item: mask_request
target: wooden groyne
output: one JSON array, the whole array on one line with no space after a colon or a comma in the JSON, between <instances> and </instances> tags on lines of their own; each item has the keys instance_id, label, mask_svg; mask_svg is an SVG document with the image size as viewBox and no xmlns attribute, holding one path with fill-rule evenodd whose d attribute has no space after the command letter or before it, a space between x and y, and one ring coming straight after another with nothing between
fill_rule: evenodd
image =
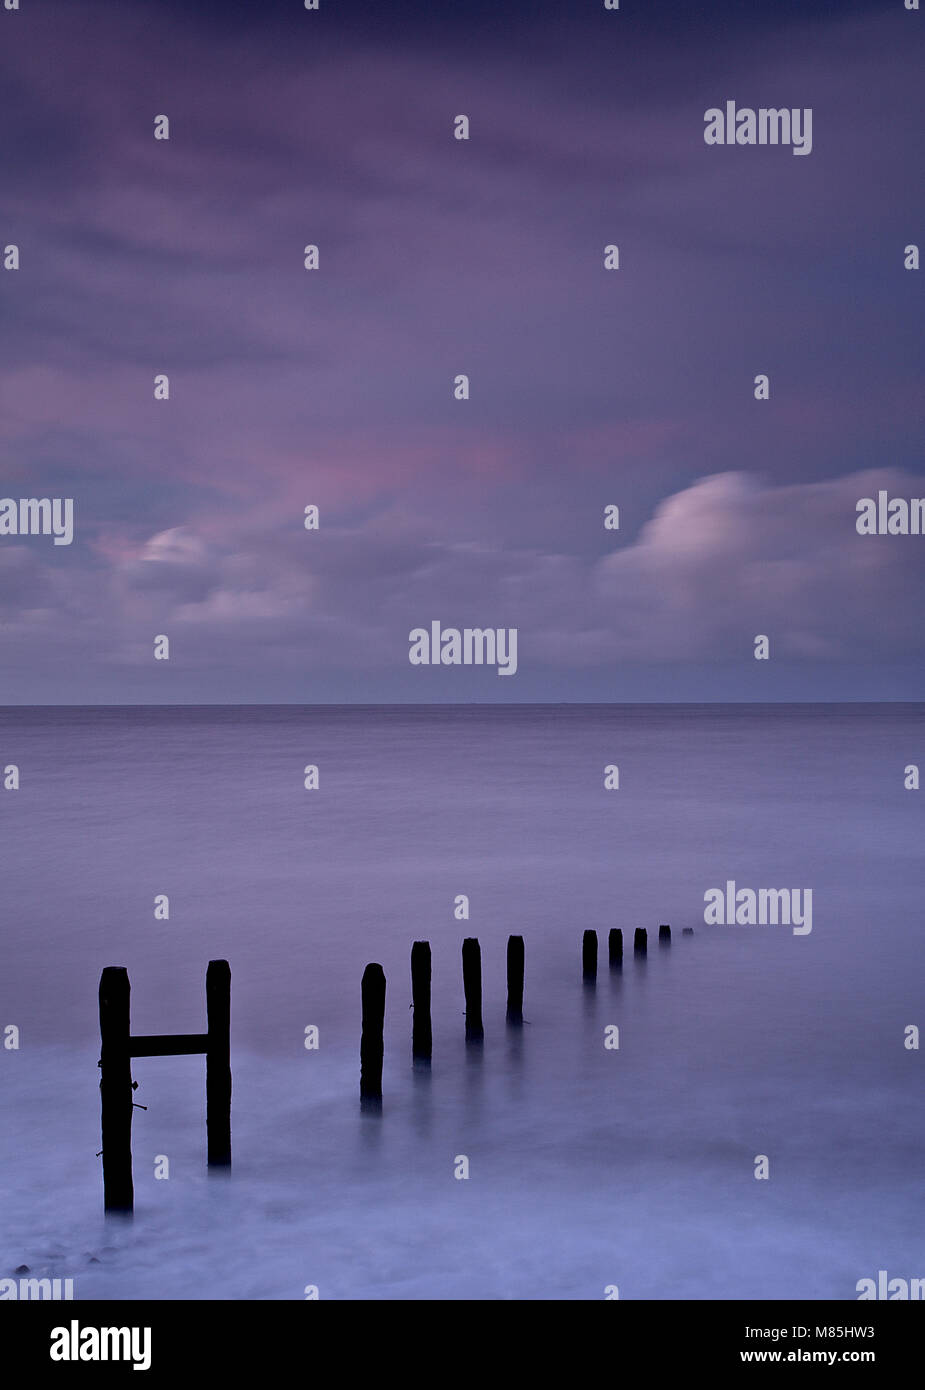
<instances>
[{"instance_id":1,"label":"wooden groyne","mask_svg":"<svg viewBox=\"0 0 925 1390\"><path fill-rule=\"evenodd\" d=\"M100 1076L104 1208L107 1213L131 1214L134 1204L131 1139L136 1083L131 1075L133 1058L202 1054L206 1059L206 1104L207 1160L209 1169L228 1169L231 1164L231 1107L232 1085L230 1046L231 970L227 960L211 960L205 973L206 1033L193 1034L135 1035L131 1033L129 976L125 967L109 966L103 970L98 988L101 1043ZM382 965L371 961L364 970L361 983L360 1092L362 1109L378 1111L382 1108L386 979ZM432 1006L432 955L429 941L414 941L411 951L412 1027L412 1058L414 1065L430 1067L433 1049ZM477 938L466 938L461 945L466 1043L483 1042L481 947ZM516 1028L523 1024L525 949L523 935L510 935L506 952L507 1023ZM584 930L581 942L581 975L586 985L596 984L598 961L598 938L596 930ZM622 968L624 944L622 928L611 928L608 934L608 962L613 971ZM644 957L647 952L647 929L634 929L634 955ZM659 924L659 945L671 945L671 927ZM681 934L691 935L694 928L684 927Z\"/></svg>"}]
</instances>

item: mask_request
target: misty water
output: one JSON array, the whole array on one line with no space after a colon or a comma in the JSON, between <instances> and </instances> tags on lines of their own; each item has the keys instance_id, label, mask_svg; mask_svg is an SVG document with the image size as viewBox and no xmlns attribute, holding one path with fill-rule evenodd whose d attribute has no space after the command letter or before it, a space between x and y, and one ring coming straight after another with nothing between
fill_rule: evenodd
<instances>
[{"instance_id":1,"label":"misty water","mask_svg":"<svg viewBox=\"0 0 925 1390\"><path fill-rule=\"evenodd\" d=\"M907 1025L924 1026L922 793L903 789L905 765L923 762L923 706L885 706L8 709L0 712L0 765L19 765L21 790L0 792L0 1025L20 1028L20 1050L0 1050L0 1278L25 1264L35 1276L73 1278L75 1298L301 1298L312 1284L323 1298L603 1299L610 1284L625 1298L855 1298L860 1278L925 1276L922 1179L925 1108L922 1053L904 1046ZM134 1033L202 1032L207 960L232 963L233 1168L228 1176L206 1174L203 1057L135 1059L134 1220L103 1219L96 989L104 965L129 968ZM732 879L740 886L813 889L812 933L797 937L788 926L705 926L703 893ZM382 1115L360 1114L358 1086L360 977L367 961L380 961L388 979ZM429 1074L412 1068L409 952L415 938L432 942L434 1054ZM483 954L484 1045L466 1047L460 957L463 936L478 936ZM526 940L525 1026L505 1025L505 944L510 932ZM608 969L607 930L649 928L649 956ZM596 987L581 983L581 935L596 928L603 948ZM604 790L605 765L619 765L620 790ZM169 895L170 921L154 920L156 895ZM304 790L305 765L319 765L320 789ZM456 895L469 895L469 921L453 918ZM672 945L658 948L658 923L671 923ZM769 1179L755 1180L756 1155L769 1157ZM156 1156L168 1156L170 1180L155 1179ZM604 1049L609 1024L619 1025L619 1050ZM320 1048L305 1050L306 1026L319 1028ZM469 1179L453 1176L459 1155L469 1158Z\"/></svg>"}]
</instances>

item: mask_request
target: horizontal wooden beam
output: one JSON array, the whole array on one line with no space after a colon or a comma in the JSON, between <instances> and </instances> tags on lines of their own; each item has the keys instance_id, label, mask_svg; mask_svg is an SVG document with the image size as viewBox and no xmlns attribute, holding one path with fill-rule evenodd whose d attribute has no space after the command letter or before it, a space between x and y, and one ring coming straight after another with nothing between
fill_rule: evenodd
<instances>
[{"instance_id":1,"label":"horizontal wooden beam","mask_svg":"<svg viewBox=\"0 0 925 1390\"><path fill-rule=\"evenodd\" d=\"M129 1040L131 1057L167 1056L202 1054L208 1053L209 1034L177 1034L175 1035L132 1035Z\"/></svg>"}]
</instances>

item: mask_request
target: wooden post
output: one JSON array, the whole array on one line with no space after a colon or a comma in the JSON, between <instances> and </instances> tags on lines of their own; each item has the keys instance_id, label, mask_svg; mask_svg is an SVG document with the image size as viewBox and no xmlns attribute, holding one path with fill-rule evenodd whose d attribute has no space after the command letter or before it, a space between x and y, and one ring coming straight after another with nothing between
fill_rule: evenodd
<instances>
[{"instance_id":1,"label":"wooden post","mask_svg":"<svg viewBox=\"0 0 925 1390\"><path fill-rule=\"evenodd\" d=\"M130 985L126 967L110 967L103 968L99 989L99 1006L101 1041L100 1078L104 1208L106 1212L132 1213L134 1200L132 1170L131 1137L133 1106L130 1043Z\"/></svg>"},{"instance_id":2,"label":"wooden post","mask_svg":"<svg viewBox=\"0 0 925 1390\"><path fill-rule=\"evenodd\" d=\"M431 990L432 965L430 944L425 941L415 941L412 946L411 961L413 1018L412 1029L412 1053L414 1061L430 1063L432 1056Z\"/></svg>"},{"instance_id":3,"label":"wooden post","mask_svg":"<svg viewBox=\"0 0 925 1390\"><path fill-rule=\"evenodd\" d=\"M466 1042L481 1041L484 1037L482 1019L481 957L478 938L465 938L462 947L462 954L466 1025Z\"/></svg>"},{"instance_id":4,"label":"wooden post","mask_svg":"<svg viewBox=\"0 0 925 1390\"><path fill-rule=\"evenodd\" d=\"M623 938L622 929L610 929L608 939L609 965L612 967L621 966L623 957Z\"/></svg>"},{"instance_id":5,"label":"wooden post","mask_svg":"<svg viewBox=\"0 0 925 1390\"><path fill-rule=\"evenodd\" d=\"M208 1163L209 1167L226 1167L231 1165L231 1103L232 1081L230 1062L230 1021L231 979L229 962L223 960L213 960L208 963L206 978L207 1038L206 1067L206 1110Z\"/></svg>"},{"instance_id":6,"label":"wooden post","mask_svg":"<svg viewBox=\"0 0 925 1390\"><path fill-rule=\"evenodd\" d=\"M670 945L671 941L671 930L670 925L664 924L659 925L659 945Z\"/></svg>"},{"instance_id":7,"label":"wooden post","mask_svg":"<svg viewBox=\"0 0 925 1390\"><path fill-rule=\"evenodd\" d=\"M634 954L643 955L647 954L647 930L642 928L636 928L634 935Z\"/></svg>"},{"instance_id":8,"label":"wooden post","mask_svg":"<svg viewBox=\"0 0 925 1390\"><path fill-rule=\"evenodd\" d=\"M507 948L507 1019L511 1024L523 1023L524 955L524 941L522 936L511 935L508 939Z\"/></svg>"},{"instance_id":9,"label":"wooden post","mask_svg":"<svg viewBox=\"0 0 925 1390\"><path fill-rule=\"evenodd\" d=\"M361 987L362 1004L361 1061L361 1078L360 1083L361 1103L373 1108L379 1108L382 1098L382 1073L384 1049L383 1040L386 982L384 971L379 963L370 963L365 967Z\"/></svg>"},{"instance_id":10,"label":"wooden post","mask_svg":"<svg viewBox=\"0 0 925 1390\"><path fill-rule=\"evenodd\" d=\"M583 934L582 951L582 968L583 978L588 981L595 980L597 974L598 944L597 933L593 930L585 930Z\"/></svg>"}]
</instances>

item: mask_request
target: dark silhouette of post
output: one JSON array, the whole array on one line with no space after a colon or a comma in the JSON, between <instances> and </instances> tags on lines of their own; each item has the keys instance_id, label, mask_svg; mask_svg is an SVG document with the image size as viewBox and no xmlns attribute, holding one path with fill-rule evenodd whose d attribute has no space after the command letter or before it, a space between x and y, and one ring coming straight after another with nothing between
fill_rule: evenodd
<instances>
[{"instance_id":1,"label":"dark silhouette of post","mask_svg":"<svg viewBox=\"0 0 925 1390\"><path fill-rule=\"evenodd\" d=\"M582 972L584 980L589 981L595 980L597 975L598 951L598 940L596 930L585 930L583 934L582 949Z\"/></svg>"},{"instance_id":2,"label":"dark silhouette of post","mask_svg":"<svg viewBox=\"0 0 925 1390\"><path fill-rule=\"evenodd\" d=\"M103 969L99 987L99 1005L101 1038L100 1079L104 1208L106 1212L132 1213L134 1199L132 1170L131 1133L133 1109L133 1090L131 1072L130 1006L130 985L126 967L109 966Z\"/></svg>"},{"instance_id":3,"label":"dark silhouette of post","mask_svg":"<svg viewBox=\"0 0 925 1390\"><path fill-rule=\"evenodd\" d=\"M609 930L608 941L608 945L609 965L612 967L621 966L623 958L623 936L622 929L618 929L614 928Z\"/></svg>"},{"instance_id":4,"label":"dark silhouette of post","mask_svg":"<svg viewBox=\"0 0 925 1390\"><path fill-rule=\"evenodd\" d=\"M694 929L691 927L685 927L681 930L683 935L689 935L694 934Z\"/></svg>"},{"instance_id":5,"label":"dark silhouette of post","mask_svg":"<svg viewBox=\"0 0 925 1390\"><path fill-rule=\"evenodd\" d=\"M634 935L634 953L638 955L647 955L647 930L643 928L636 928Z\"/></svg>"},{"instance_id":6,"label":"dark silhouette of post","mask_svg":"<svg viewBox=\"0 0 925 1390\"><path fill-rule=\"evenodd\" d=\"M508 939L507 948L507 1021L516 1024L523 1022L524 956L524 941L522 936L511 935Z\"/></svg>"},{"instance_id":7,"label":"dark silhouette of post","mask_svg":"<svg viewBox=\"0 0 925 1390\"><path fill-rule=\"evenodd\" d=\"M99 990L101 1042L101 1091L104 1193L105 1211L133 1211L131 1136L134 1085L131 1075L131 1058L205 1054L207 1061L206 1086L206 1109L209 1167L228 1167L231 1162L230 1111L231 1101L230 1034L230 966L226 960L210 961L206 974L207 1030L206 1034L132 1035L130 1028L130 984L125 967L105 967L102 973Z\"/></svg>"},{"instance_id":8,"label":"dark silhouette of post","mask_svg":"<svg viewBox=\"0 0 925 1390\"><path fill-rule=\"evenodd\" d=\"M231 1103L232 1081L230 1062L230 1027L231 975L229 963L224 960L213 960L208 963L206 978L207 1032L206 1067L206 1094L208 1166L213 1167L226 1167L231 1165Z\"/></svg>"},{"instance_id":9,"label":"dark silhouette of post","mask_svg":"<svg viewBox=\"0 0 925 1390\"><path fill-rule=\"evenodd\" d=\"M431 990L432 965L430 944L425 941L415 941L412 946L411 961L413 1021L412 1026L412 1055L415 1062L430 1063L432 1056Z\"/></svg>"},{"instance_id":10,"label":"dark silhouette of post","mask_svg":"<svg viewBox=\"0 0 925 1390\"><path fill-rule=\"evenodd\" d=\"M361 1077L360 1081L361 1103L373 1109L381 1105L382 1093L382 1073L384 1049L383 1039L386 981L383 969L379 963L370 963L365 967L361 987L362 1004L361 1061Z\"/></svg>"},{"instance_id":11,"label":"dark silhouette of post","mask_svg":"<svg viewBox=\"0 0 925 1390\"><path fill-rule=\"evenodd\" d=\"M477 938L467 938L463 941L462 950L463 978L465 999L466 1035L467 1042L474 1042L483 1040L482 1007L481 963L480 945Z\"/></svg>"},{"instance_id":12,"label":"dark silhouette of post","mask_svg":"<svg viewBox=\"0 0 925 1390\"><path fill-rule=\"evenodd\" d=\"M671 930L670 925L664 924L659 925L659 945L670 945L671 941Z\"/></svg>"}]
</instances>

